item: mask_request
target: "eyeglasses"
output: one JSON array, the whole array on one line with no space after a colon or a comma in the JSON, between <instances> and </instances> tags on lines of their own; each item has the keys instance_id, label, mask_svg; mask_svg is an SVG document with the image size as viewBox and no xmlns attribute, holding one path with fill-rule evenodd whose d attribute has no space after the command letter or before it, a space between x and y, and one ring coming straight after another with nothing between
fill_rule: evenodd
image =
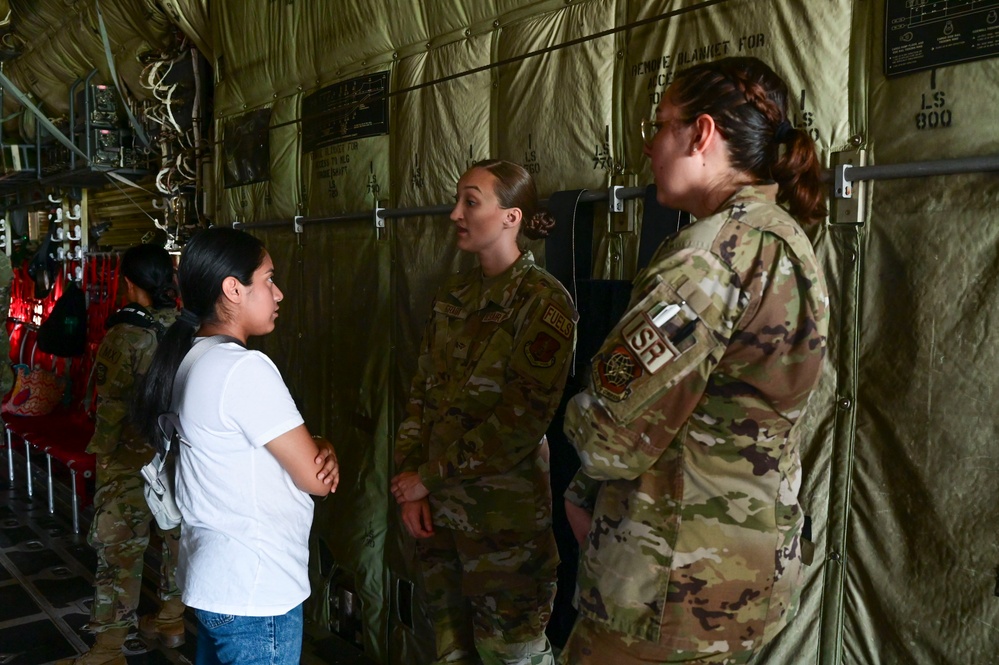
<instances>
[{"instance_id":1,"label":"eyeglasses","mask_svg":"<svg viewBox=\"0 0 999 665\"><path fill-rule=\"evenodd\" d=\"M643 119L640 124L641 136L646 145L650 145L661 128L664 127L667 123L658 121L654 118L649 119Z\"/></svg>"}]
</instances>

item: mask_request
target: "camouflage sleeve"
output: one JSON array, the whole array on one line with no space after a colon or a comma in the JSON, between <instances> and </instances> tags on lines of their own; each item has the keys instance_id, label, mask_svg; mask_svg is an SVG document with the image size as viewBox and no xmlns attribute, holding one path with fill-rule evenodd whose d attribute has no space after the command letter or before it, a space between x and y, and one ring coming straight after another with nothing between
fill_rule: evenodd
<instances>
[{"instance_id":1,"label":"camouflage sleeve","mask_svg":"<svg viewBox=\"0 0 999 665\"><path fill-rule=\"evenodd\" d=\"M424 398L428 373L433 371L429 345L433 337L433 307L431 307L431 314L424 331L417 363L417 368L412 381L406 408L407 415L397 431L394 455L396 473L407 471L416 471L423 460L424 439L426 435L423 426Z\"/></svg>"},{"instance_id":2,"label":"camouflage sleeve","mask_svg":"<svg viewBox=\"0 0 999 665\"><path fill-rule=\"evenodd\" d=\"M109 330L99 348L94 371L97 397L95 432L86 450L96 454L107 454L113 452L118 445L131 408L131 403L134 389L148 370L155 347L155 336L152 332L125 325L118 325Z\"/></svg>"},{"instance_id":3,"label":"camouflage sleeve","mask_svg":"<svg viewBox=\"0 0 999 665\"><path fill-rule=\"evenodd\" d=\"M3 252L0 252L0 307L5 320L9 315L10 305L10 291L13 278L13 272L10 260Z\"/></svg>"},{"instance_id":4,"label":"camouflage sleeve","mask_svg":"<svg viewBox=\"0 0 999 665\"><path fill-rule=\"evenodd\" d=\"M711 371L722 356L741 312L739 281L729 267L708 251L686 247L665 258L657 271L636 287L632 305L593 358L588 388L570 401L566 411L564 431L579 453L582 472L595 480L634 479L652 466L665 451L701 399Z\"/></svg>"},{"instance_id":5,"label":"camouflage sleeve","mask_svg":"<svg viewBox=\"0 0 999 665\"><path fill-rule=\"evenodd\" d=\"M12 388L14 380L10 365L10 344L6 325L6 321L10 314L10 291L13 278L13 273L10 260L4 252L0 252L0 310L3 316L3 324L0 328L0 374L0 395L6 394Z\"/></svg>"},{"instance_id":6,"label":"camouflage sleeve","mask_svg":"<svg viewBox=\"0 0 999 665\"><path fill-rule=\"evenodd\" d=\"M494 362L506 365L504 385L481 386L483 390L501 392L495 410L478 425L449 445L442 456L420 466L419 473L424 485L432 492L449 480L500 474L508 471L537 448L560 402L575 345L575 311L564 294L548 291L524 304L525 310L513 335L512 351L508 357L495 357Z\"/></svg>"},{"instance_id":7,"label":"camouflage sleeve","mask_svg":"<svg viewBox=\"0 0 999 665\"><path fill-rule=\"evenodd\" d=\"M602 482L588 476L580 469L574 477L563 494L564 498L571 503L591 513L595 510L597 496Z\"/></svg>"}]
</instances>

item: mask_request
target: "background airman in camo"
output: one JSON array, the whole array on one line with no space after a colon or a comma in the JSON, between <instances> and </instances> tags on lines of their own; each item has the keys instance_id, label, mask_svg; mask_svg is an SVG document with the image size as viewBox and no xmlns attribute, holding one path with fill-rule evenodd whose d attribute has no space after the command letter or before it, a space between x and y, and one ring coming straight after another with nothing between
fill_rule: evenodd
<instances>
[{"instance_id":1,"label":"background airman in camo","mask_svg":"<svg viewBox=\"0 0 999 665\"><path fill-rule=\"evenodd\" d=\"M437 294L423 340L405 419L398 432L396 450L397 475L391 484L401 505L404 525L417 538L424 583L433 612L438 663L467 663L545 665L555 662L545 635L553 604L558 555L551 527L551 494L545 433L561 399L575 343L576 311L563 287L516 246L519 227L530 237L544 237L550 225L533 214L537 199L532 179L519 165L491 160L476 165L458 181L458 202L451 217L457 226L459 248L478 254L480 267L449 280Z\"/></svg>"},{"instance_id":2,"label":"background airman in camo","mask_svg":"<svg viewBox=\"0 0 999 665\"><path fill-rule=\"evenodd\" d=\"M579 452L582 469L567 494L567 508L584 550L578 581L579 617L561 657L565 664L746 663L795 615L801 584L803 514L799 505L801 418L821 371L826 346L828 296L811 244L799 225L776 201L786 202L792 214L807 223L825 216L818 164L811 139L786 121L787 86L764 64L753 58L731 58L681 71L643 132L661 204L691 212L698 220L664 243L634 285L629 309L593 359L588 389L573 399L567 409L564 430Z\"/></svg>"},{"instance_id":3,"label":"background airman in camo","mask_svg":"<svg viewBox=\"0 0 999 665\"><path fill-rule=\"evenodd\" d=\"M151 362L158 343L158 337L177 317L172 259L162 247L143 245L129 249L122 258L121 273L129 304L108 319L108 329L95 359L94 378L97 396L95 432L86 450L96 455L96 491L94 501L94 516L87 539L97 553L98 565L95 577L95 593L89 628L98 634L96 644L86 654L66 662L84 665L125 664L122 646L130 628L136 624L136 611L140 598L144 554L149 542L152 517L143 494L144 482L138 470L153 458L154 448L130 420L133 396ZM179 646L184 641L183 610L174 576L180 528L161 532L162 552L159 594L164 603L158 615L143 618L143 634L162 639L167 646Z\"/></svg>"},{"instance_id":4,"label":"background airman in camo","mask_svg":"<svg viewBox=\"0 0 999 665\"><path fill-rule=\"evenodd\" d=\"M14 378L10 365L10 342L6 325L2 325L0 329L0 364L0 395L4 395L13 388ZM0 252L0 313L2 311L5 319L10 309L10 291L13 278L13 273L10 260L4 252Z\"/></svg>"}]
</instances>

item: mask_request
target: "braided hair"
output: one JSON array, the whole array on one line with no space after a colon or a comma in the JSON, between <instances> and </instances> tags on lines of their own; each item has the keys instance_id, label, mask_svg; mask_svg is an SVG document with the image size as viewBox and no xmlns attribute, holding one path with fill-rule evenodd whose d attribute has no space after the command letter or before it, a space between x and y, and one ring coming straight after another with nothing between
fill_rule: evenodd
<instances>
[{"instance_id":1,"label":"braided hair","mask_svg":"<svg viewBox=\"0 0 999 665\"><path fill-rule=\"evenodd\" d=\"M729 157L733 167L752 176L756 182L776 181L778 185L777 201L787 206L789 213L803 223L816 223L826 216L826 189L821 181L821 168L813 141L806 131L793 127L788 118L788 89L786 83L767 65L754 57L733 57L694 66L679 73L668 91L672 104L678 109L681 121L690 124L703 113L711 116L729 148Z\"/></svg>"}]
</instances>

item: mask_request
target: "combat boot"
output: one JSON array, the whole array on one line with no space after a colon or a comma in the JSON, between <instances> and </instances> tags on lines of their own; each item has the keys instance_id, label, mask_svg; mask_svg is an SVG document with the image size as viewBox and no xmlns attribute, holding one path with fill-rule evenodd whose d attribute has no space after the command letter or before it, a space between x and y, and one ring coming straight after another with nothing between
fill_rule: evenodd
<instances>
[{"instance_id":1,"label":"combat boot","mask_svg":"<svg viewBox=\"0 0 999 665\"><path fill-rule=\"evenodd\" d=\"M139 623L139 632L142 637L151 641L156 641L168 648L177 648L185 643L184 612L186 608L180 598L172 598L164 602L157 614L149 614L141 617Z\"/></svg>"},{"instance_id":2,"label":"combat boot","mask_svg":"<svg viewBox=\"0 0 999 665\"><path fill-rule=\"evenodd\" d=\"M128 633L128 627L124 628L112 628L96 633L95 643L88 652L74 659L67 659L56 661L56 665L128 665L122 650L123 645Z\"/></svg>"}]
</instances>

